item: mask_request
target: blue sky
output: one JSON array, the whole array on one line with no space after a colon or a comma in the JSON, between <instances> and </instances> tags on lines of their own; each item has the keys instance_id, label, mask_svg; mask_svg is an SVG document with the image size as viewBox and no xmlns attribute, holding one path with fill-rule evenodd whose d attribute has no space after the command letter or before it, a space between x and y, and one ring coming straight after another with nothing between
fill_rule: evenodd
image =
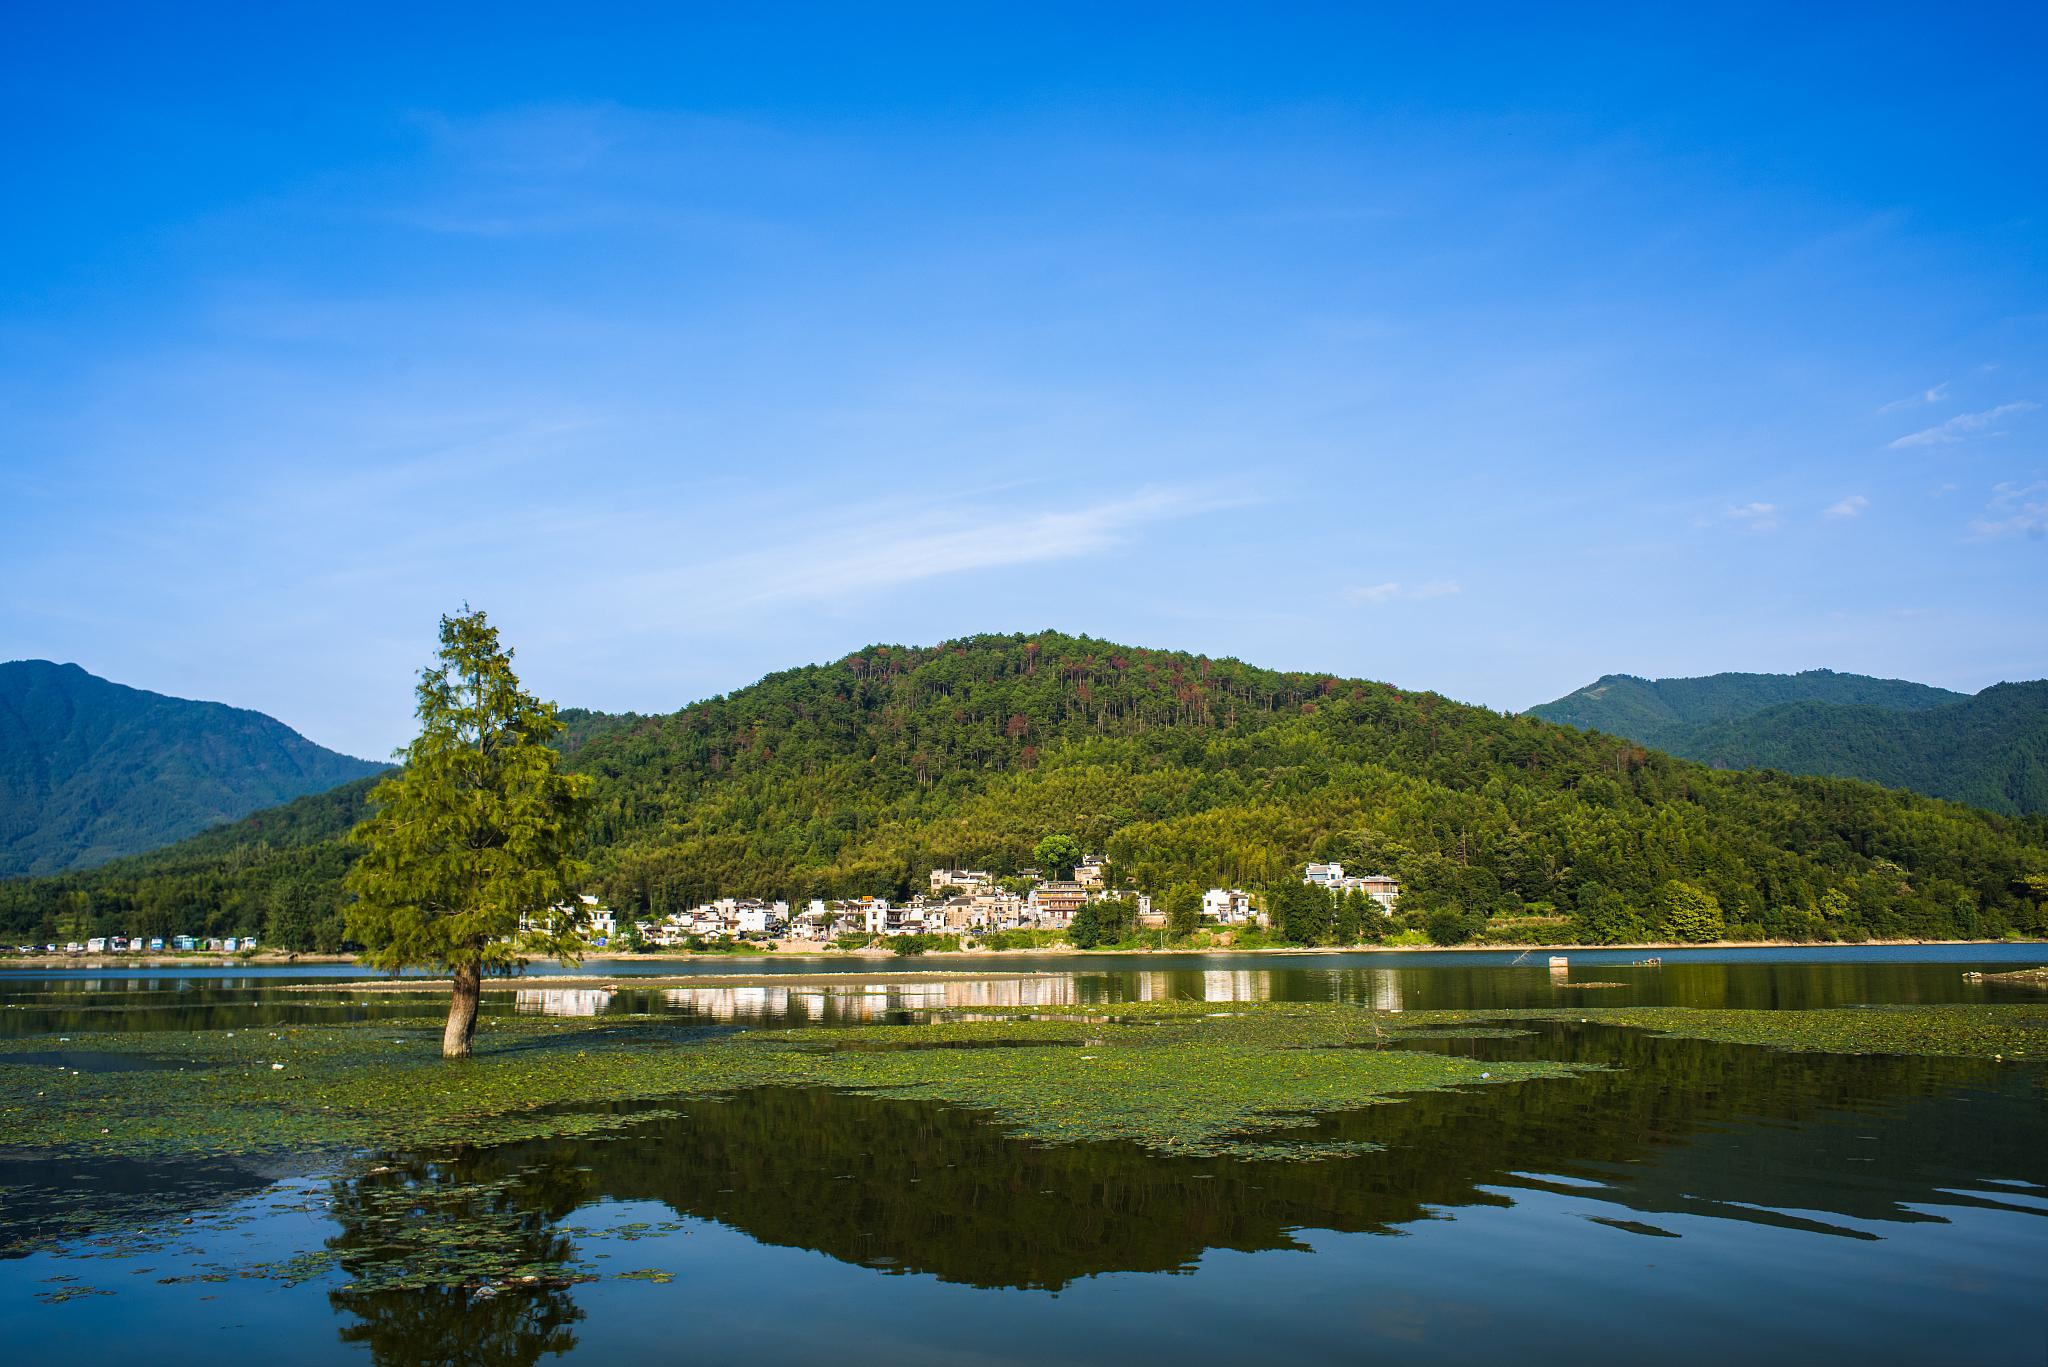
<instances>
[{"instance_id":1,"label":"blue sky","mask_svg":"<svg viewBox=\"0 0 2048 1367\"><path fill-rule=\"evenodd\" d=\"M1586 10L1537 23L1529 6L1444 11L1123 9L762 10L757 17L349 8L324 16L26 6L0 56L0 168L12 193L0 232L0 656L69 659L124 683L265 709L327 745L380 755L409 735L411 674L431 653L435 616L468 600L494 614L536 690L570 704L660 711L865 644L1043 627L1399 682L1506 709L1534 705L1611 670L1653 675L1833 667L1969 688L2048 673L2048 108L2042 6Z\"/></svg>"}]
</instances>

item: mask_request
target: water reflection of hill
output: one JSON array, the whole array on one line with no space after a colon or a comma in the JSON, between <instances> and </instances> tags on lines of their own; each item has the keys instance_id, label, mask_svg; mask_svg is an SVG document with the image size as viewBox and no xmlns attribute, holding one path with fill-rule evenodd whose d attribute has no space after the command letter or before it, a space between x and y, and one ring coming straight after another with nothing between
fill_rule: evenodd
<instances>
[{"instance_id":1,"label":"water reflection of hill","mask_svg":"<svg viewBox=\"0 0 2048 1367\"><path fill-rule=\"evenodd\" d=\"M1098 1272L1185 1270L1207 1250L1291 1247L1300 1228L1389 1233L1453 1207L1511 1204L1513 1187L1566 1187L1625 1216L1700 1215L1866 1237L1883 1223L1938 1218L1934 1208L1980 1199L1959 1193L1995 1178L2048 1183L2048 1127L2022 1076L1963 1061L1788 1054L1609 1030L1560 1029L1540 1043L1543 1053L1618 1063L1616 1070L1477 1092L1433 1094L1326 1118L1304 1136L1380 1143L1382 1151L1325 1163L1169 1158L1118 1144L1035 1147L1009 1138L970 1114L934 1105L809 1090L760 1090L643 1125L608 1141L563 1140L506 1147L473 1156L478 1176L507 1176L535 1166L583 1168L583 1199L661 1200L679 1213L723 1222L765 1242L811 1249L853 1262L985 1286L1054 1288ZM1974 1120L1966 1134L1953 1123L1961 1092ZM1482 1044L1502 1052L1532 1047L1511 1039Z\"/></svg>"}]
</instances>

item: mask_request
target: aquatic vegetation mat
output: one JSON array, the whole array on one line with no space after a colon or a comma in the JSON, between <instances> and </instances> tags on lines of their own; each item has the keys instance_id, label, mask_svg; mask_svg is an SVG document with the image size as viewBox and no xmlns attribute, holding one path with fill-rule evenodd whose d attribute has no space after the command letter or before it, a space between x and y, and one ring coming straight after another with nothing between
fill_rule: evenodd
<instances>
[{"instance_id":1,"label":"aquatic vegetation mat","mask_svg":"<svg viewBox=\"0 0 2048 1367\"><path fill-rule=\"evenodd\" d=\"M470 1060L446 1064L435 1055L440 1022L430 1019L229 1031L83 1034L0 1044L0 1150L126 1159L342 1154L376 1147L490 1143L615 1129L670 1101L770 1086L819 1087L940 1102L981 1111L1013 1135L1044 1143L1126 1140L1166 1153L1319 1156L1315 1146L1285 1145L1286 1134L1321 1115L1444 1088L1502 1085L1581 1071L1592 1065L1531 1058L1485 1060L1436 1047L1448 1033L1475 1039L1536 1020L1599 1022L1729 1043L1823 1052L1940 1055L2021 1061L2048 1057L2048 1004L1763 1011L1634 1007L1389 1013L1343 1004L1150 1002L1099 1008L978 1009L969 1020L934 1011L917 1024L746 1031L687 1026L662 1017L609 1017L589 1022L494 1018ZM54 1066L52 1049L101 1061L96 1070Z\"/></svg>"},{"instance_id":2,"label":"aquatic vegetation mat","mask_svg":"<svg viewBox=\"0 0 2048 1367\"><path fill-rule=\"evenodd\" d=\"M1489 1063L1399 1048L1399 1025L1376 1012L1308 1005L1133 1019L1013 1019L879 1027L733 1032L679 1026L654 1018L586 1024L513 1019L491 1022L471 1060L446 1064L433 1053L437 1027L429 1022L69 1038L64 1044L184 1067L85 1072L14 1061L0 1048L0 1148L37 1150L59 1146L101 1156L249 1155L459 1142L484 1143L610 1128L645 1115L644 1107L610 1111L606 1107L772 1086L818 1086L940 1100L988 1112L1015 1134L1039 1140L1126 1139L1181 1153L1226 1150L1241 1138L1298 1125L1304 1116L1441 1087L1510 1082L1570 1071L1570 1065Z\"/></svg>"},{"instance_id":3,"label":"aquatic vegetation mat","mask_svg":"<svg viewBox=\"0 0 2048 1367\"><path fill-rule=\"evenodd\" d=\"M1810 1052L2048 1060L2048 1005L2027 1004L2003 1005L1887 1006L1776 1011L1650 1007L1589 1008L1518 1013L1547 1019L1582 1020L1641 1028L1696 1039Z\"/></svg>"}]
</instances>

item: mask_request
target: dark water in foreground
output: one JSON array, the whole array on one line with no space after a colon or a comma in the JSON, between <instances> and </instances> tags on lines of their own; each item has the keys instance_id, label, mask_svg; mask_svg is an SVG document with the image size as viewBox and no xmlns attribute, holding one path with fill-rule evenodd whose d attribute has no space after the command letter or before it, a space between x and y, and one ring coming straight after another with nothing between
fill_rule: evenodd
<instances>
[{"instance_id":1,"label":"dark water in foreground","mask_svg":"<svg viewBox=\"0 0 2048 1367\"><path fill-rule=\"evenodd\" d=\"M960 1109L825 1091L772 1089L663 1109L606 1136L368 1156L344 1170L254 1170L232 1163L51 1165L0 1156L0 1229L51 1218L58 1192L156 1190L172 1214L132 1236L71 1242L0 1262L0 1326L12 1362L494 1362L736 1359L765 1363L1390 1361L2016 1363L2048 1362L2048 1099L2041 1070L1979 1061L1793 1054L1572 1023L1513 1038L1445 1038L1428 1046L1493 1059L1542 1057L1608 1064L1606 1071L1410 1099L1328 1116L1304 1137L1374 1143L1378 1150L1316 1162L1167 1157L1123 1144L1028 1146ZM572 1012L659 1010L725 1023L887 1021L916 1006L1275 997L1425 1007L1644 1003L1796 1009L1843 1004L2040 998L1962 981L1963 961L1916 962L1889 951L1835 951L1826 958L1692 958L1641 971L1574 958L1568 979L1624 982L1620 989L1568 990L1525 962L1321 966L1314 961L1093 964L1071 974L893 986L856 972L843 985L690 988L504 1000L494 1009ZM205 1028L419 1010L418 1001L309 1001L259 981L87 987L70 980L0 982L0 1012L14 1035L111 1028ZM378 1287L370 1271L393 1248L512 1268L568 1262L596 1280L484 1296L439 1286ZM1974 951L1992 969L2048 957ZM49 1057L92 1067L53 1038Z\"/></svg>"}]
</instances>

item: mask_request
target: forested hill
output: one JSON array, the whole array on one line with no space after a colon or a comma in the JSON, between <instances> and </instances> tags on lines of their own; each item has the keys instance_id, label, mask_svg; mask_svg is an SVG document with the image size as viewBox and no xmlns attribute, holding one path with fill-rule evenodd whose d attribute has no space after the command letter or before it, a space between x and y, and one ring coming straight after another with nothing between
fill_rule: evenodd
<instances>
[{"instance_id":1,"label":"forested hill","mask_svg":"<svg viewBox=\"0 0 2048 1367\"><path fill-rule=\"evenodd\" d=\"M214 703L174 698L109 682L74 665L31 660L0 663L0 875L47 873L84 867L175 841L223 821L374 773L383 766L323 749L265 714Z\"/></svg>"},{"instance_id":2,"label":"forested hill","mask_svg":"<svg viewBox=\"0 0 2048 1367\"><path fill-rule=\"evenodd\" d=\"M1868 706L1810 703L1785 704L1737 721L1702 727L1689 738L1682 753L1722 767L1769 767L1791 772L1859 777L2008 813L2048 813L2048 680L1997 685L1953 705L1903 712Z\"/></svg>"},{"instance_id":3,"label":"forested hill","mask_svg":"<svg viewBox=\"0 0 2048 1367\"><path fill-rule=\"evenodd\" d=\"M1638 743L1683 754L1685 744L1702 727L1739 720L1776 706L1795 703L1858 705L1903 712L1962 702L1971 696L1912 682L1841 673L1822 669L1790 674L1723 673L1704 677L1651 680L1628 675L1610 675L1555 701L1528 709L1530 716L1628 738Z\"/></svg>"},{"instance_id":4,"label":"forested hill","mask_svg":"<svg viewBox=\"0 0 2048 1367\"><path fill-rule=\"evenodd\" d=\"M568 763L596 778L590 853L602 892L616 908L664 911L717 895L906 894L940 863L1017 870L1042 835L1065 831L1109 855L1118 874L1155 893L1179 883L1281 886L1312 856L1400 877L1404 919L1454 934L1520 914L1579 916L1591 936L1657 932L1675 879L1708 892L1735 934L1959 936L2043 929L2048 827L1852 781L1713 770L1613 738L1377 684L1044 633L970 638L930 648L875 646L830 664L794 669L672 714L587 725ZM92 874L0 885L0 918L20 929L57 914L144 927L208 924L291 937L331 933L347 849L338 838L360 811L361 788L304 801Z\"/></svg>"},{"instance_id":5,"label":"forested hill","mask_svg":"<svg viewBox=\"0 0 2048 1367\"><path fill-rule=\"evenodd\" d=\"M1721 767L1774 768L1794 773L1859 778L2008 813L2048 813L2048 682L1997 685L1973 696L1906 682L1814 671L1796 675L1730 675L1649 681L1613 675L1554 703L1531 709L1532 715L1621 736Z\"/></svg>"}]
</instances>

